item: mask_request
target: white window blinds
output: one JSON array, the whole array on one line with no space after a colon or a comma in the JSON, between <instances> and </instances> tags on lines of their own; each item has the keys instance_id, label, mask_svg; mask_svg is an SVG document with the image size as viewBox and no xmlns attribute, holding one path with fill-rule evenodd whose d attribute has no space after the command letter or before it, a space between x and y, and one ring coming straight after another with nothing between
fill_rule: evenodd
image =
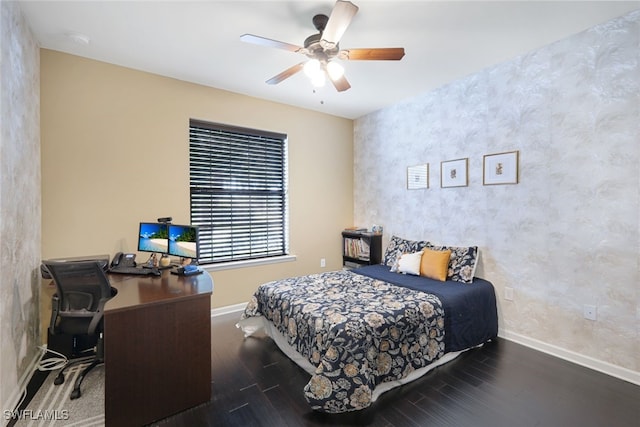
<instances>
[{"instance_id":1,"label":"white window blinds","mask_svg":"<svg viewBox=\"0 0 640 427\"><path fill-rule=\"evenodd\" d=\"M190 187L191 223L200 227L200 263L217 263L279 256L288 254L287 207L287 136L282 134L190 120Z\"/></svg>"}]
</instances>

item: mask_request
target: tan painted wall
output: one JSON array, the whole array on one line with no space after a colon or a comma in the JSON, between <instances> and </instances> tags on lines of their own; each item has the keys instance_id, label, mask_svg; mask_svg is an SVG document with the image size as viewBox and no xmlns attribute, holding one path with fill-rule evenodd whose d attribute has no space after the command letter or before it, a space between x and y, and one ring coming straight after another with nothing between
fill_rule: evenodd
<instances>
[{"instance_id":1,"label":"tan painted wall","mask_svg":"<svg viewBox=\"0 0 640 427\"><path fill-rule=\"evenodd\" d=\"M188 123L190 118L286 133L289 139L290 250L298 258L293 262L212 272L215 285L212 306L219 307L247 301L257 286L264 281L321 271L320 258L326 258L326 271L341 268L340 231L353 223L353 121L292 107L44 49L41 54L42 225L42 255L43 259L107 253L111 255L118 251L135 252L138 222L171 215L176 223L189 223ZM140 253L139 259L146 259L147 254Z\"/></svg>"}]
</instances>

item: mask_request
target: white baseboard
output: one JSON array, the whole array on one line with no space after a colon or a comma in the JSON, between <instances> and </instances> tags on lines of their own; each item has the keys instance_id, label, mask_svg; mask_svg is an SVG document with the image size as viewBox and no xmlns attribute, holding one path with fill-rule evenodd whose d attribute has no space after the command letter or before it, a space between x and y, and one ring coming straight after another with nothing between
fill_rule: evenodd
<instances>
[{"instance_id":1,"label":"white baseboard","mask_svg":"<svg viewBox=\"0 0 640 427\"><path fill-rule=\"evenodd\" d=\"M29 364L16 385L16 389L13 390L8 401L3 403L2 408L6 408L6 410L17 410L19 405L21 404L28 385L45 352L39 351L34 357ZM10 420L4 416L1 418L3 422L2 427L7 426Z\"/></svg>"},{"instance_id":2,"label":"white baseboard","mask_svg":"<svg viewBox=\"0 0 640 427\"><path fill-rule=\"evenodd\" d=\"M247 304L247 302L243 303L227 306L211 309L211 317L213 317L227 314L239 312L243 311Z\"/></svg>"},{"instance_id":3,"label":"white baseboard","mask_svg":"<svg viewBox=\"0 0 640 427\"><path fill-rule=\"evenodd\" d=\"M568 361L600 372L640 386L640 372L633 371L629 369L625 368L587 356L550 344L522 335L506 330L500 330L498 335L503 338Z\"/></svg>"}]
</instances>

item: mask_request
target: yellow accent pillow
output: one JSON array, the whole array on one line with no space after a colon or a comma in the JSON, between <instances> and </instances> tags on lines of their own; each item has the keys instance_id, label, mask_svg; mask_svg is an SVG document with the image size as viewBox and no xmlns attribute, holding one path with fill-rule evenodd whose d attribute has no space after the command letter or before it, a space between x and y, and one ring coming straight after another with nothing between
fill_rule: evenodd
<instances>
[{"instance_id":1,"label":"yellow accent pillow","mask_svg":"<svg viewBox=\"0 0 640 427\"><path fill-rule=\"evenodd\" d=\"M445 281L448 273L448 267L451 254L451 250L437 251L425 248L421 258L420 269L420 275L426 277L436 280Z\"/></svg>"}]
</instances>

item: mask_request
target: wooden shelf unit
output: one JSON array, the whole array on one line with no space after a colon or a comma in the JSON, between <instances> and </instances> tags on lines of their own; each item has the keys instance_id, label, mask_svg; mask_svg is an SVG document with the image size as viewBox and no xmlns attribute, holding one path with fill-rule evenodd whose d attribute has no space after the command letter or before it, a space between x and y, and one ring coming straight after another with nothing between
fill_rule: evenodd
<instances>
[{"instance_id":1,"label":"wooden shelf unit","mask_svg":"<svg viewBox=\"0 0 640 427\"><path fill-rule=\"evenodd\" d=\"M363 231L356 231L344 230L342 233L342 239L343 247L342 251L344 267L354 267L378 264L382 263L382 234Z\"/></svg>"}]
</instances>

